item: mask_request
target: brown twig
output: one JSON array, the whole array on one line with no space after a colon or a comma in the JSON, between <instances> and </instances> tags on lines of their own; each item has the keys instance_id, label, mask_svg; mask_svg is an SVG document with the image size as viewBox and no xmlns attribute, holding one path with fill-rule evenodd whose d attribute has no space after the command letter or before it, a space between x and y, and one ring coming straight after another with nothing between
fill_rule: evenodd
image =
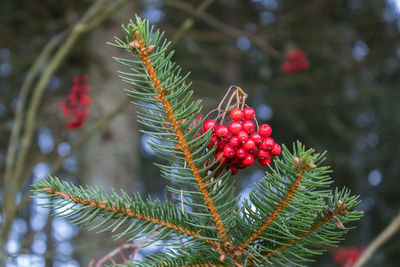
<instances>
[{"instance_id":1,"label":"brown twig","mask_svg":"<svg viewBox=\"0 0 400 267\"><path fill-rule=\"evenodd\" d=\"M399 213L392 221L370 244L361 255L353 266L354 267L360 267L367 263L367 262L377 250L395 234L400 230L400 215Z\"/></svg>"},{"instance_id":2,"label":"brown twig","mask_svg":"<svg viewBox=\"0 0 400 267\"><path fill-rule=\"evenodd\" d=\"M88 267L102 267L108 261L112 262L114 265L117 262L113 259L119 254L121 255L123 260L134 260L135 257L143 244L143 242L141 243L125 243L116 248L103 257L99 259L92 259L90 262ZM129 259L125 257L124 251L129 251L132 249L134 250L128 254L131 254L131 257Z\"/></svg>"},{"instance_id":3,"label":"brown twig","mask_svg":"<svg viewBox=\"0 0 400 267\"><path fill-rule=\"evenodd\" d=\"M182 24L180 28L176 34L172 37L171 41L171 45L175 45L176 43L180 42L186 33L193 27L195 20L193 17L198 17L202 15L205 11L215 0L204 0L197 8L193 8L193 10L189 13L191 13L191 17L186 19Z\"/></svg>"}]
</instances>

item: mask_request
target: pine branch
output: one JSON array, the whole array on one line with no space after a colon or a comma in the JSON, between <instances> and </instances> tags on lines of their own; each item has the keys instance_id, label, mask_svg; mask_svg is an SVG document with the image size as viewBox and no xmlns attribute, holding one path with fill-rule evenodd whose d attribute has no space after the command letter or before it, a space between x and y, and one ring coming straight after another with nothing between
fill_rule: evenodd
<instances>
[{"instance_id":1,"label":"pine branch","mask_svg":"<svg viewBox=\"0 0 400 267\"><path fill-rule=\"evenodd\" d=\"M249 261L249 267L255 265L259 266L260 265L256 264L257 261L262 262L263 258L270 258L276 254L294 245L298 242L302 240L309 235L316 231L323 226L333 219L337 220L336 221L335 223L337 226L340 221L336 216L337 214L346 215L347 213L347 209L348 209L347 205L343 205L339 207L337 207L334 211L330 210L330 214L326 216L322 216L315 224L306 231L298 235L285 244L278 247L259 258L252 260Z\"/></svg>"},{"instance_id":2,"label":"pine branch","mask_svg":"<svg viewBox=\"0 0 400 267\"><path fill-rule=\"evenodd\" d=\"M271 169L251 191L249 200L245 199L239 209L231 171L221 167L215 157L216 147L209 149L211 129L203 133L200 128L203 121L195 122L201 110L201 101L190 101L193 93L185 82L187 74L183 75L179 66L171 61L173 53L166 53L169 43L163 39L163 34L149 26L148 22L138 18L123 28L126 34L126 42L117 38L114 46L127 50L134 59L115 59L128 68L129 72L120 72L122 80L135 87L128 91L138 107L138 120L146 127L143 131L154 139L149 144L166 163L158 165L162 176L171 182L167 189L180 203L176 205L170 202L150 201L143 202L137 194L133 199L122 193L122 198L115 193L110 197L97 188L79 188L53 178L38 181L34 187L36 191L57 199L45 205L61 209L61 216L76 217L74 222L86 225L100 221L94 228L106 225L102 231L115 231L126 225L126 229L116 236L132 239L150 235L153 241L163 239L171 240L172 250L167 250L140 261L127 262L133 266L249 266L296 265L309 260L309 256L322 252L307 246L311 244L336 245L347 231L343 224L360 219L361 212L350 210L358 203L357 196L350 196L350 191L346 189L332 191L328 188L332 182L329 167L321 166L323 155L314 153L312 149L306 150L299 141L291 153L284 145L281 159L275 159Z\"/></svg>"},{"instance_id":3,"label":"pine branch","mask_svg":"<svg viewBox=\"0 0 400 267\"><path fill-rule=\"evenodd\" d=\"M339 207L335 210L329 215L324 217L310 228L308 231L304 232L288 242L286 245L283 245L275 249L275 251L270 252L265 256L269 258L271 257L276 253L288 248L288 247L293 245L310 234L315 231L322 226L326 224L331 220L336 217L337 214L340 214L345 215L346 213L347 207Z\"/></svg>"},{"instance_id":4,"label":"pine branch","mask_svg":"<svg viewBox=\"0 0 400 267\"><path fill-rule=\"evenodd\" d=\"M113 228L108 227L105 229L112 229L114 231L130 218L137 219L144 222L150 223L161 228L154 227L146 230L146 235L158 231L155 236L163 234L161 229L167 228L194 238L215 246L218 244L212 238L199 235L202 229L189 229L181 225L188 221L196 222L194 218L187 217L182 217L176 209L174 205L170 203L153 202L149 199L145 204L138 195L133 199L129 197L123 192L121 197L115 194L111 198L100 189L89 187L85 189L61 181L56 178L49 178L36 181L34 188L34 192L46 194L46 198L55 196L63 201L43 205L49 207L54 207L61 210L60 215L64 217L74 217L79 211L80 217L74 220L77 223L88 225L96 220L97 216L103 216L108 218L92 228L92 229L100 227L108 221L113 220L116 221L112 224ZM140 222L134 222L122 233L116 236L118 238L128 236L132 239L135 237L135 232L140 228L146 228L146 225L141 225ZM72 203L82 205L77 208L73 208L72 211L65 213L62 208ZM82 211L88 212L82 216ZM165 219L160 218L161 214Z\"/></svg>"},{"instance_id":5,"label":"pine branch","mask_svg":"<svg viewBox=\"0 0 400 267\"><path fill-rule=\"evenodd\" d=\"M252 243L270 226L289 202L296 191L299 187L299 184L303 177L305 170L309 167L304 165L300 170L300 174L297 177L293 185L288 188L288 190L287 194L280 204L276 207L272 214L263 218L264 223L257 229L256 228L254 232L248 239L238 246L238 251L243 251L246 247Z\"/></svg>"},{"instance_id":6,"label":"pine branch","mask_svg":"<svg viewBox=\"0 0 400 267\"><path fill-rule=\"evenodd\" d=\"M158 129L157 133L145 132L155 138L177 143L173 151L182 157L188 170L194 178L198 188L203 198L203 202L211 215L220 237L224 243L230 242L226 228L214 200L209 190L210 186L204 178L204 170L199 167L214 151L210 151L206 156L199 157L205 149L207 145L207 141L203 139L209 138L209 132L196 140L193 137L198 128L193 126L192 123L196 115L199 111L199 106L200 102L193 102L187 105L191 96L191 93L184 94L189 87L182 83L187 76L179 77L180 70L174 64L169 62L172 53L164 57L164 52L167 46L156 47L160 40L157 31L150 41L151 32L148 25L137 18L136 25L132 24L126 28L127 35L132 37L129 41L129 45L117 39L118 47L128 49L136 55L144 69L146 75L123 73L126 75L140 77L141 79L124 78L124 80L134 85L138 85L139 83L143 86L151 84L147 91L146 95L137 91L130 91L133 97L150 103L155 106L150 111L150 117L148 107L144 113L138 113L142 123L153 129ZM167 161L171 158L169 145L163 146L154 143L153 148L162 154L166 154ZM165 176L170 176L170 169L164 172ZM117 59L122 63L127 63L127 60ZM150 81L145 84L142 79ZM158 114L160 120L156 119ZM129 66L132 71L133 66ZM222 173L221 178L226 173Z\"/></svg>"},{"instance_id":7,"label":"pine branch","mask_svg":"<svg viewBox=\"0 0 400 267\"><path fill-rule=\"evenodd\" d=\"M345 189L333 192L326 190L318 190L318 187L327 187L331 182L330 176L325 175L330 171L325 167L319 167L324 155L314 154L312 150L305 151L303 147L299 142L292 155L285 146L283 150L283 160L275 160L275 166L250 193L250 199L252 203L245 201L242 209L244 222L240 222L239 229L240 233L248 233L248 237L237 246L238 250L247 256L247 264L251 263L260 266L291 263L298 265L298 262L307 261L307 256L321 252L307 247L305 245L314 244L335 245L346 231L342 223L358 220L362 213L355 211L348 211L358 203L357 197L350 197L350 192ZM321 216L318 221L317 216Z\"/></svg>"}]
</instances>

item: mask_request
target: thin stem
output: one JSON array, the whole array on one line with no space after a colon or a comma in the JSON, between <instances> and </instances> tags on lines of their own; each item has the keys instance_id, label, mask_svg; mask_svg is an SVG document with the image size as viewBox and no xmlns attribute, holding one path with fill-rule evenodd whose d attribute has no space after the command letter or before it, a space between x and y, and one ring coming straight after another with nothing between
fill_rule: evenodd
<instances>
[{"instance_id":1,"label":"thin stem","mask_svg":"<svg viewBox=\"0 0 400 267\"><path fill-rule=\"evenodd\" d=\"M193 26L195 21L194 17L196 17L201 16L204 12L215 0L204 0L195 10L194 7L191 13L191 17L186 19L182 24L180 28L177 33L173 36L171 40L171 44L173 45L181 41L182 39L185 35Z\"/></svg>"},{"instance_id":2,"label":"thin stem","mask_svg":"<svg viewBox=\"0 0 400 267\"><path fill-rule=\"evenodd\" d=\"M214 17L204 12L203 14L196 16L201 20L225 34L226 34L234 38L238 38L244 36L246 37L258 47L273 58L280 60L282 59L281 53L277 50L265 40L264 40L257 36L248 33L244 31L241 31L231 26L220 21ZM166 3L166 5L183 11L188 13L192 13L194 8L189 3L178 0L174 0Z\"/></svg>"},{"instance_id":3,"label":"thin stem","mask_svg":"<svg viewBox=\"0 0 400 267\"><path fill-rule=\"evenodd\" d=\"M376 238L366 249L358 259L354 265L352 266L355 267L360 267L367 263L367 262L380 247L385 243L395 234L400 230L400 215L399 213L392 221Z\"/></svg>"},{"instance_id":4,"label":"thin stem","mask_svg":"<svg viewBox=\"0 0 400 267\"><path fill-rule=\"evenodd\" d=\"M65 33L61 33L47 43L39 55L30 69L22 85L18 99L18 103L16 112L15 119L12 130L8 147L6 159L4 179L4 184L9 184L9 182L13 176L12 172L13 170L14 162L17 150L20 133L22 129L26 101L34 80L36 76L39 72L41 67L47 60L54 49L59 43L65 35Z\"/></svg>"},{"instance_id":5,"label":"thin stem","mask_svg":"<svg viewBox=\"0 0 400 267\"><path fill-rule=\"evenodd\" d=\"M80 20L72 29L63 45L58 50L44 71L33 90L33 92L28 109L26 113L25 123L24 127L25 131L20 143L20 149L16 158L16 163L14 169L8 172L13 175L9 177L9 182L7 185L9 189L6 194L3 205L5 207L3 211L2 239L1 243L5 244L7 242L12 223L16 215L16 208L14 202L14 197L23 179L22 174L24 165L26 161L26 157L30 147L34 133L36 124L36 115L40 105L42 96L49 80L54 73L68 54L79 37L91 28L86 27L86 23L94 17L102 17L96 22L100 23L109 17L112 13L101 13L101 10L104 4L104 0L99 0L94 2L87 12L83 16ZM127 0L118 0L109 8L111 9L118 3L126 1ZM4 252L4 248L0 249ZM91 27L95 26L93 23Z\"/></svg>"},{"instance_id":6,"label":"thin stem","mask_svg":"<svg viewBox=\"0 0 400 267\"><path fill-rule=\"evenodd\" d=\"M222 115L220 123L221 124L223 123L226 113L227 113L231 103L234 97L237 96L237 89L231 96L228 101L226 107L223 112Z\"/></svg>"}]
</instances>

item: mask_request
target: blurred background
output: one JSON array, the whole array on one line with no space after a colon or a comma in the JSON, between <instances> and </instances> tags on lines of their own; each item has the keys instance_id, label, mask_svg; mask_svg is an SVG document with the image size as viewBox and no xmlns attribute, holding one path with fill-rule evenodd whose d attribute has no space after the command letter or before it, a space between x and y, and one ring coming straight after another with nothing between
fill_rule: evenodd
<instances>
[{"instance_id":1,"label":"blurred background","mask_svg":"<svg viewBox=\"0 0 400 267\"><path fill-rule=\"evenodd\" d=\"M140 133L135 116L135 107L127 102L123 89L129 87L121 82L115 71L123 69L112 57L125 57L124 52L105 44L122 35L121 26L136 14L148 19L164 31L176 50L174 58L190 75L196 97L203 99L203 110L205 114L216 107L230 85L238 85L249 94L248 104L256 109L257 121L271 124L275 140L290 147L296 139L321 152L327 150L327 164L332 166L335 186L345 186L361 196L362 203L356 208L365 212L364 218L346 236L341 246L362 248L367 246L400 211L400 174L400 0L260 0L174 1L150 0L132 1L0 0L0 9L0 194L2 233L1 245L7 254L3 263L6 267L17 266L87 266L91 259L100 258L120 245L122 241L114 241L109 234L95 234L79 228L64 219L49 216L52 211L38 207L40 199L29 199L29 185L37 179L46 177L49 173L81 185L95 185L135 192L161 199L166 199L165 184L153 162L159 161L146 143L151 137ZM32 135L15 189L4 179L11 132L16 122L16 111L24 104L28 115L31 102L37 97L35 92L39 81L44 82L35 116L22 118L21 136ZM89 114L81 128L67 130L59 103L67 98L75 76L88 75L92 101ZM368 266L398 266L400 247L400 234L398 233L373 256ZM297 72L283 72L281 67L285 60L285 52L300 48L309 60L310 68ZM239 193L245 196L250 184L262 179L263 171L256 166L242 171L236 179ZM328 252L316 258L309 266L341 266L333 260L334 248L327 248ZM93 16L85 33L77 32L72 44L67 41L76 24L84 14ZM29 78L32 66L45 46L49 55L36 65L36 76ZM25 104L18 100L25 79L31 79L31 89L26 91ZM64 48L69 48L52 71L55 55ZM154 246L140 251L139 257L154 251ZM24 145L17 143L18 152ZM45 45L53 41L53 48ZM11 211L15 216L6 215Z\"/></svg>"}]
</instances>

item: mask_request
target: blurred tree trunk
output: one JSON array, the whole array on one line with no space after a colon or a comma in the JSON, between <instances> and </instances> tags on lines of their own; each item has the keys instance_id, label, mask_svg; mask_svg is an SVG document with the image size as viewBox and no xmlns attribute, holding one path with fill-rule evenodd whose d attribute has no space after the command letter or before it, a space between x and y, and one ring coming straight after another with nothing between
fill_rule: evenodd
<instances>
[{"instance_id":1,"label":"blurred tree trunk","mask_svg":"<svg viewBox=\"0 0 400 267\"><path fill-rule=\"evenodd\" d=\"M101 186L109 193L111 188L122 188L127 192L135 191L137 178L138 154L138 132L135 113L133 105L128 105L109 125L101 134L90 140L82 154L82 177L78 177L80 184L87 184ZM114 36L121 33L121 24L127 22L135 9L134 4L130 3L114 16L110 22L90 34L88 47L92 57L88 63L89 69L90 84L92 89L91 94L94 100L91 112L92 120L96 120L109 113L125 99L126 95L123 89L129 87L118 78L116 70L121 69L121 65L116 62L112 57L125 57L124 51L105 44L109 42L113 42ZM80 262L85 265L93 258L99 258L113 248L115 244L110 236L110 242L100 244L96 248L90 249L89 253L80 253ZM77 244L91 243L96 244L95 239L100 239L103 235L93 235L93 233L84 232L78 236Z\"/></svg>"}]
</instances>

